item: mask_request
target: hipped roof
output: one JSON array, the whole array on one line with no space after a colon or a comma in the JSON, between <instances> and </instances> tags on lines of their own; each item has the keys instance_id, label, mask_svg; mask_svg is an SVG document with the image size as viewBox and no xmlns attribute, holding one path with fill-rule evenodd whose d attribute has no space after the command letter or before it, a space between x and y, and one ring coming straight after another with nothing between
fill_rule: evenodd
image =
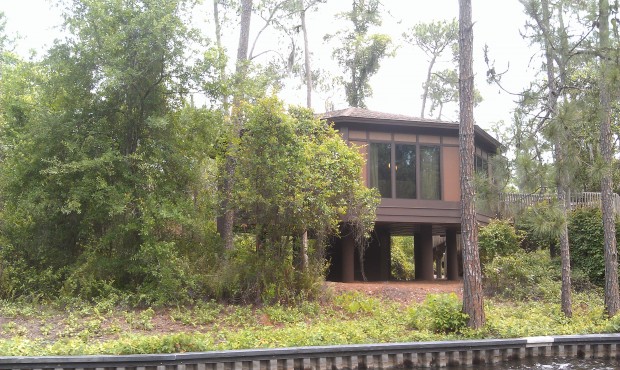
<instances>
[{"instance_id":1,"label":"hipped roof","mask_svg":"<svg viewBox=\"0 0 620 370\"><path fill-rule=\"evenodd\" d=\"M452 136L458 136L459 130L459 123L433 119L421 118L404 115L380 112L370 110L361 108L349 107L349 108L327 112L320 114L320 118L332 122L337 126L344 124L350 124L349 127L358 126L361 128L368 128L382 130L390 129L405 130L409 127L421 129L427 131L447 133ZM501 143L484 130L475 124L474 130L477 144L481 144L492 152L495 152L502 147Z\"/></svg>"}]
</instances>

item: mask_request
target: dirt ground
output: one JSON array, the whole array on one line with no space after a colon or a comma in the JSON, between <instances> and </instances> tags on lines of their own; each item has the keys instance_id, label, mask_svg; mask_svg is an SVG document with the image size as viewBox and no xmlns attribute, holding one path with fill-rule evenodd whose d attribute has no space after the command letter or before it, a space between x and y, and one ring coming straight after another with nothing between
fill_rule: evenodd
<instances>
[{"instance_id":1,"label":"dirt ground","mask_svg":"<svg viewBox=\"0 0 620 370\"><path fill-rule=\"evenodd\" d=\"M453 292L462 298L463 283L461 281L434 280L436 281L417 282L411 281L405 282L399 281L377 282L362 282L346 283L326 282L327 286L334 290L337 293L349 291L359 291L380 299L385 298L393 300L403 304L418 303L422 302L426 298L427 294L442 293L449 293Z\"/></svg>"}]
</instances>

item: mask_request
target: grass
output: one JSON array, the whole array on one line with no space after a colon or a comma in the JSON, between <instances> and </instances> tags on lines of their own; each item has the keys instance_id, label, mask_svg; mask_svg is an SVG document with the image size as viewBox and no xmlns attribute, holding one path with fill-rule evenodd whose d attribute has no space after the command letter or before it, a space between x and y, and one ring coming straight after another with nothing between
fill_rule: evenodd
<instances>
[{"instance_id":1,"label":"grass","mask_svg":"<svg viewBox=\"0 0 620 370\"><path fill-rule=\"evenodd\" d=\"M406 307L396 302L369 297L361 293L346 293L329 297L323 302L304 301L292 307L279 305L259 307L226 305L211 301L200 303L190 307L131 309L116 307L108 303L95 305L82 303L63 306L58 303L48 304L1 301L0 306L0 354L8 356L102 354L163 353L253 348L441 340L476 338L504 338L528 336L607 332L619 330L620 319L605 319L602 299L597 296L579 294L575 296L573 318L566 318L561 314L559 304L546 302L529 302L525 303L493 300L486 300L487 325L481 330L475 331L465 329L459 333L444 334L425 329L413 329L412 321L416 307Z\"/></svg>"}]
</instances>

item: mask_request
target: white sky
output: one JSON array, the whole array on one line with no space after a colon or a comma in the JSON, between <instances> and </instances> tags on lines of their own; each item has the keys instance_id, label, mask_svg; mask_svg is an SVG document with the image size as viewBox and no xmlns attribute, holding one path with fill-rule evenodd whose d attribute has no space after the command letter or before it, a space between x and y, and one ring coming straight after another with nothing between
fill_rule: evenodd
<instances>
[{"instance_id":1,"label":"white sky","mask_svg":"<svg viewBox=\"0 0 620 370\"><path fill-rule=\"evenodd\" d=\"M483 45L488 44L492 57L496 62L496 70L503 71L510 63L510 69L503 79L505 87L511 91L518 92L531 80L535 67L530 65L530 60L537 50L528 47L528 41L521 38L519 30L523 29L525 17L519 0L472 0L474 24L474 68L476 75L476 87L480 90L484 100L475 110L476 123L485 128L489 128L493 122L510 121L514 107L513 97L486 83L486 66L483 59ZM422 85L426 75L427 61L423 54L401 40L401 33L418 22L429 22L433 20L458 18L458 0L382 0L388 13L384 13L382 26L380 32L390 34L395 42L402 45L397 51L395 57L383 61L379 73L371 79L374 95L366 101L369 109L385 112L420 116ZM58 26L62 21L59 10L52 6L52 0L0 0L0 11L4 11L7 18L7 32L19 35L16 52L28 58L31 49L41 56L59 34ZM331 46L324 45L323 34L335 32L340 26L333 16L336 12L347 10L350 6L350 0L329 0L327 5L321 6L319 13L311 14L308 23L314 65L332 65L332 70L337 73L331 58ZM312 100L316 112L325 111L325 100L329 98L337 109L346 108L343 91L336 91L329 94L317 94ZM290 103L305 104L304 92L287 90L282 97ZM444 111L444 119L459 120L454 108L446 107ZM266 37L257 45L257 49L266 48L275 41ZM256 32L261 25L260 19L254 18L251 31ZM232 46L236 37L236 32L227 32ZM442 69L440 64L435 70Z\"/></svg>"}]
</instances>

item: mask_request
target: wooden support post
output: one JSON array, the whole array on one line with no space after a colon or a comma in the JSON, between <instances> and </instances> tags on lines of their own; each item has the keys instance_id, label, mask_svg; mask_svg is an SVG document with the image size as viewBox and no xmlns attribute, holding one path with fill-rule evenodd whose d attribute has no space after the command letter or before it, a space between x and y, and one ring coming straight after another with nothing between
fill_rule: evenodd
<instances>
[{"instance_id":1,"label":"wooden support post","mask_svg":"<svg viewBox=\"0 0 620 370\"><path fill-rule=\"evenodd\" d=\"M414 246L415 262L415 280L430 281L434 280L433 264L434 262L433 256L432 233L432 225L425 224L420 226L420 233L414 238L415 248Z\"/></svg>"},{"instance_id":2,"label":"wooden support post","mask_svg":"<svg viewBox=\"0 0 620 370\"><path fill-rule=\"evenodd\" d=\"M346 233L342 241L342 282L353 282L354 280L355 252L355 242L354 237L350 233Z\"/></svg>"},{"instance_id":3,"label":"wooden support post","mask_svg":"<svg viewBox=\"0 0 620 370\"><path fill-rule=\"evenodd\" d=\"M380 253L379 279L382 281L386 281L390 280L391 276L391 237L389 229L385 228L378 234Z\"/></svg>"},{"instance_id":4,"label":"wooden support post","mask_svg":"<svg viewBox=\"0 0 620 370\"><path fill-rule=\"evenodd\" d=\"M446 232L446 258L447 280L459 280L458 257L457 244L456 231L448 229Z\"/></svg>"}]
</instances>

